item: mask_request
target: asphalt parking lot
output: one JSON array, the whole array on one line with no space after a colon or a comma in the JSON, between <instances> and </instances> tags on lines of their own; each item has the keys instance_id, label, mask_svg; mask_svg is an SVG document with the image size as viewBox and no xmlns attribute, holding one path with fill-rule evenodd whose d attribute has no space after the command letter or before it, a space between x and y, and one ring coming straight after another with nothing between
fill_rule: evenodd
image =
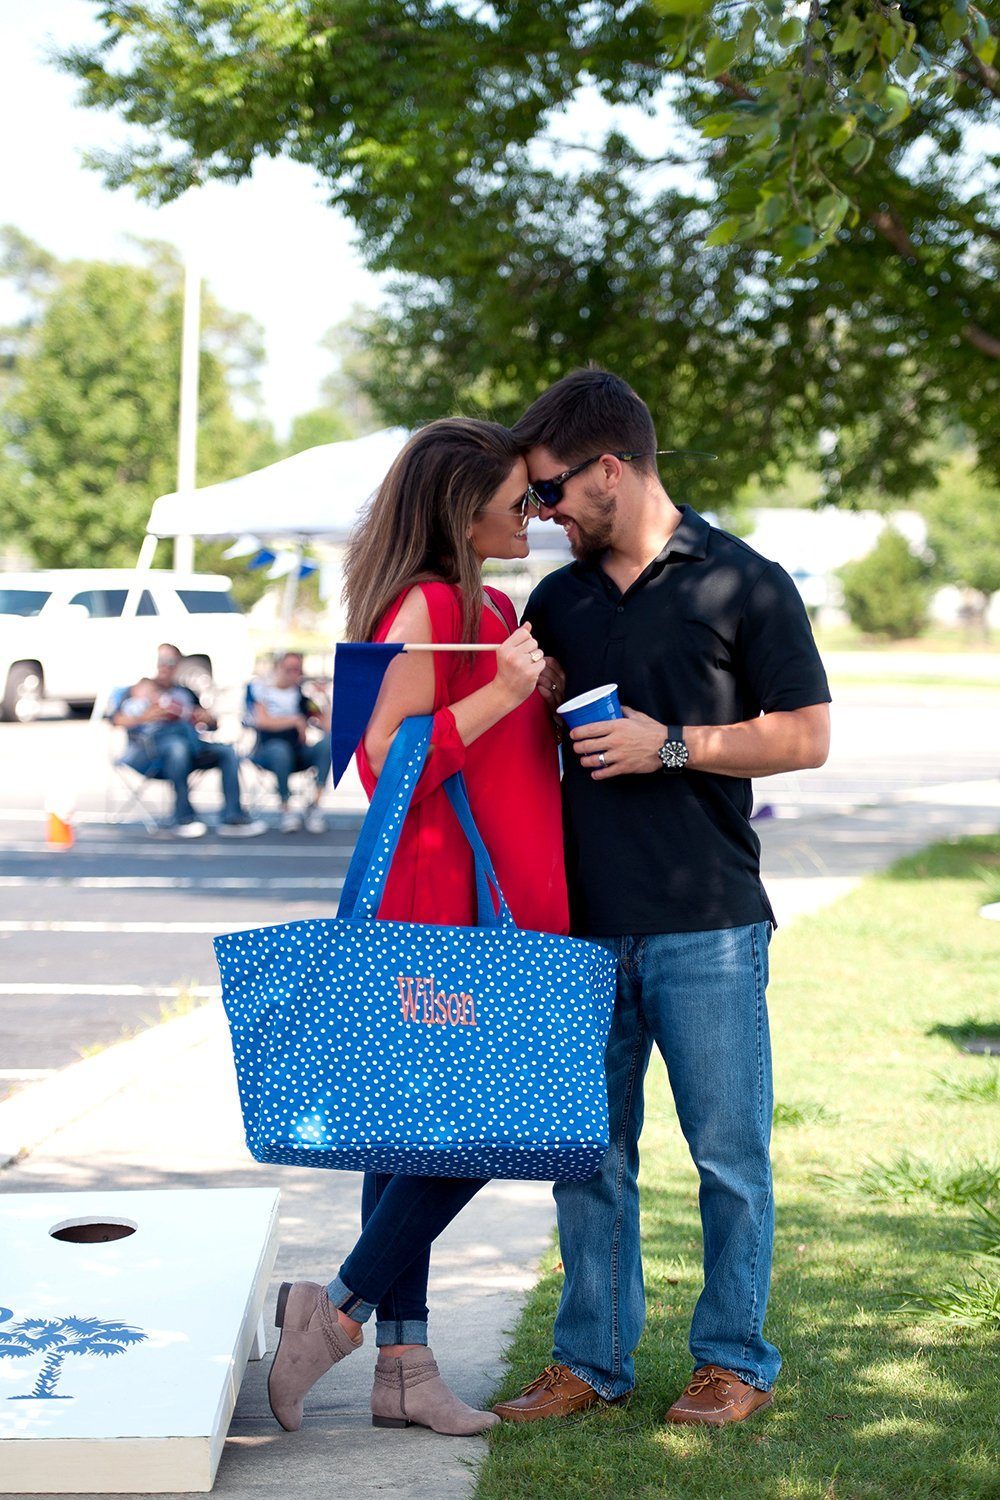
<instances>
[{"instance_id":1,"label":"asphalt parking lot","mask_svg":"<svg viewBox=\"0 0 1000 1500\"><path fill-rule=\"evenodd\" d=\"M218 991L212 934L306 916L333 915L362 814L363 798L353 778L327 794L327 833L282 835L274 827L256 840L222 840L212 833L195 843L151 836L128 814L109 762L107 735L85 723L53 719L30 725L0 725L0 1097L177 1009ZM955 833L991 831L1000 825L997 776L1000 741L1000 695L968 690L907 690L872 687L837 694L832 758L822 770L774 778L756 784L765 875L781 922L785 887L803 880L848 882L879 866L894 854ZM56 853L45 845L45 805L61 798L76 802L75 844ZM199 786L194 800L210 817L218 802L217 778L210 774ZM274 806L265 799L260 811L274 824Z\"/></svg>"}]
</instances>

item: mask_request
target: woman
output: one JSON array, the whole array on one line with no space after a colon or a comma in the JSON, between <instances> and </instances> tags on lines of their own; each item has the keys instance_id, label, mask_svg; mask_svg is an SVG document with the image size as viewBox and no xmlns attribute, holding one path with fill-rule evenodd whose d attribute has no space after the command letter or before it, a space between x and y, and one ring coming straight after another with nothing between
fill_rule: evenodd
<instances>
[{"instance_id":1,"label":"woman","mask_svg":"<svg viewBox=\"0 0 1000 1500\"><path fill-rule=\"evenodd\" d=\"M506 428L472 419L445 419L422 428L400 453L352 540L346 563L347 634L353 640L492 644L495 652L400 653L392 662L356 758L369 797L403 719L433 714L431 749L404 825L378 915L395 920L468 926L476 921L473 861L442 784L456 770L464 771L471 807L517 925L560 934L568 931L556 742L550 712L562 687L557 666L543 657L527 625L519 628L510 599L481 581L484 560L524 558L528 510L534 500L524 461ZM427 1342L427 1284L431 1243L481 1187L482 1180L367 1173L363 1184L361 1236L327 1288L307 1281L281 1287L275 1322L283 1329L268 1383L272 1411L289 1431L301 1424L303 1396L322 1374L363 1342L362 1325L376 1312L377 1362L372 1402L375 1426L424 1425L448 1434L479 1433L498 1419L461 1403L442 1381Z\"/></svg>"}]
</instances>

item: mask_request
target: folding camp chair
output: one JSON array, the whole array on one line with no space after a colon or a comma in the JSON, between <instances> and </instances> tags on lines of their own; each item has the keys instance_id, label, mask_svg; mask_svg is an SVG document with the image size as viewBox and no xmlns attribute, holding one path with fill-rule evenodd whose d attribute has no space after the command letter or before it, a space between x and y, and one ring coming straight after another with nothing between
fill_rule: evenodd
<instances>
[{"instance_id":1,"label":"folding camp chair","mask_svg":"<svg viewBox=\"0 0 1000 1500\"><path fill-rule=\"evenodd\" d=\"M273 810L278 804L275 774L252 759L258 743L258 733L254 715L253 682L247 685L244 697L241 737L237 744L241 781L244 793L244 806L256 813L266 806ZM314 777L312 769L292 771L290 778Z\"/></svg>"},{"instance_id":2,"label":"folding camp chair","mask_svg":"<svg viewBox=\"0 0 1000 1500\"><path fill-rule=\"evenodd\" d=\"M139 771L126 758L128 743L127 731L111 722L131 688L125 687L112 690L103 717L112 731L112 746L110 764L112 774L105 797L105 818L110 825L129 823L134 812L149 834L161 833L168 820L170 804L169 779L161 773ZM205 773L196 768L189 778L189 788L193 791ZM122 794L116 800L114 794L116 790Z\"/></svg>"}]
</instances>

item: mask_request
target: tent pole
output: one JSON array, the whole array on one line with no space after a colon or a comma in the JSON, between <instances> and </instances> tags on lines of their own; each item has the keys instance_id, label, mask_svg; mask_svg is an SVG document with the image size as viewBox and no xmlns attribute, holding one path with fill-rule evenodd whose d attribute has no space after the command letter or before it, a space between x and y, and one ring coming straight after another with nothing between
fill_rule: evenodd
<instances>
[{"instance_id":1,"label":"tent pole","mask_svg":"<svg viewBox=\"0 0 1000 1500\"><path fill-rule=\"evenodd\" d=\"M201 280L196 268L194 256L189 254L185 266L179 408L177 491L185 495L191 495L196 488ZM191 572L194 567L194 536L180 535L174 538L174 567L176 571Z\"/></svg>"},{"instance_id":2,"label":"tent pole","mask_svg":"<svg viewBox=\"0 0 1000 1500\"><path fill-rule=\"evenodd\" d=\"M286 576L282 597L280 613L281 628L286 631L290 628L296 604L300 569L304 555L304 545L300 542L297 548L295 565Z\"/></svg>"}]
</instances>

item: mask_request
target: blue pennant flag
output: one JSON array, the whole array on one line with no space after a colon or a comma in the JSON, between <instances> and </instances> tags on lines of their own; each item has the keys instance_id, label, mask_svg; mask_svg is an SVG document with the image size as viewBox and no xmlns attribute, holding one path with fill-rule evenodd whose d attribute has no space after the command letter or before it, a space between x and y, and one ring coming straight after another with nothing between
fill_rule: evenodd
<instances>
[{"instance_id":1,"label":"blue pennant flag","mask_svg":"<svg viewBox=\"0 0 1000 1500\"><path fill-rule=\"evenodd\" d=\"M386 669L393 658L404 649L403 643L337 643L335 654L332 708L331 713L332 777L335 787L343 774L364 734L376 702Z\"/></svg>"}]
</instances>

